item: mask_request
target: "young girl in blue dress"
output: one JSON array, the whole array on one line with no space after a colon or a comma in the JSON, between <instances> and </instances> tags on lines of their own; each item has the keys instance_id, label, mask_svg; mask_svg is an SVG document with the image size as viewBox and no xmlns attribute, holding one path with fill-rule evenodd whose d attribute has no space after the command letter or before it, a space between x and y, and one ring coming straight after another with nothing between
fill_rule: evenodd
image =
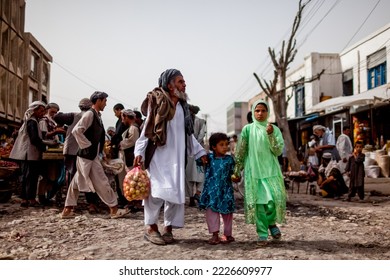
<instances>
[{"instance_id":1,"label":"young girl in blue dress","mask_svg":"<svg viewBox=\"0 0 390 280\"><path fill-rule=\"evenodd\" d=\"M209 139L209 144L211 153L208 156L208 162L205 168L205 177L204 186L199 203L199 207L206 210L206 214L205 214L209 232L212 236L208 241L209 244L214 245L221 243L229 243L235 240L232 234L233 213L235 210L235 205L234 192L231 179L234 169L234 160L232 156L226 154L229 150L229 140L226 134L222 133L213 133ZM220 228L220 217L222 216L224 227L222 237L219 236Z\"/></svg>"}]
</instances>

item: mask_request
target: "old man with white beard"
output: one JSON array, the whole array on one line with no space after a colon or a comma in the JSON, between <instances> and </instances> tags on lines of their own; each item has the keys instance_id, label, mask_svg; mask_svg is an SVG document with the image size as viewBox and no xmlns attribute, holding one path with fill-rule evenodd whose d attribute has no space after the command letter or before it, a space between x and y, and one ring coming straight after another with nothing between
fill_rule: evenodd
<instances>
[{"instance_id":1,"label":"old man with white beard","mask_svg":"<svg viewBox=\"0 0 390 280\"><path fill-rule=\"evenodd\" d=\"M149 92L141 107L142 113L147 116L140 138L136 141L134 166L144 163L145 168L149 171L151 183L151 192L148 198L144 200L144 222L148 227L144 235L145 239L154 244L163 245L174 242L172 228L180 228L184 227L185 179L185 168L187 155L202 159L203 163L207 162L206 152L193 135L193 125L187 102L187 96L185 92L186 85L182 73L175 69L168 69L162 73L159 79L159 87ZM162 236L158 229L158 221L160 210L164 204L164 230Z\"/></svg>"}]
</instances>

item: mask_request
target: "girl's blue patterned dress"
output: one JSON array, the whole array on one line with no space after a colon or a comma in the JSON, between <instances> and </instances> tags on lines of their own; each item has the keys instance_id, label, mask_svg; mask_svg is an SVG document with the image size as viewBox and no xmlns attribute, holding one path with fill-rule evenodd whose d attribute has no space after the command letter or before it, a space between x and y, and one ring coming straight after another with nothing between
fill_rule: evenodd
<instances>
[{"instance_id":1,"label":"girl's blue patterned dress","mask_svg":"<svg viewBox=\"0 0 390 280\"><path fill-rule=\"evenodd\" d=\"M205 168L205 177L204 186L199 203L199 208L204 209L210 208L212 211L224 214L228 214L235 211L235 205L234 192L231 179L235 165L233 157L229 155L226 155L222 157L215 157L213 153L209 153L208 158L209 162ZM197 164L202 164L199 160Z\"/></svg>"}]
</instances>

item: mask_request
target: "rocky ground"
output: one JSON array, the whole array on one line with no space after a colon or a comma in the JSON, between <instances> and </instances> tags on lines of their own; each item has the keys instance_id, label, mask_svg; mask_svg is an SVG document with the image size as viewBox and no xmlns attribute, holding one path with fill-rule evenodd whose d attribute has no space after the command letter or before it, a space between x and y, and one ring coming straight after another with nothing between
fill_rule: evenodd
<instances>
[{"instance_id":1,"label":"rocky ground","mask_svg":"<svg viewBox=\"0 0 390 280\"><path fill-rule=\"evenodd\" d=\"M234 227L233 231L236 242L228 244L209 245L206 241L209 237L204 217L204 213L195 208L186 207L186 228L174 230L174 235L177 240L173 245L157 246L143 240L143 213L129 214L126 218L113 220L105 213L90 215L82 205L78 210L79 216L70 220L59 219L60 208L20 208L17 197L13 197L9 203L0 204L0 259L37 260L43 259L60 260L78 259L95 260L120 260L124 259L147 260L157 259L162 260L178 259L193 260L227 259L231 260L252 259L289 260L294 259L307 260L354 259L371 260L390 260L390 221L388 217L390 210L390 196L368 196L365 202L345 202L341 200L326 199L308 194L293 194L289 193L287 223L280 226L284 237L279 241L272 241L267 247L261 248L256 247L256 235L254 225L245 225L241 199L237 199L238 210L234 217Z\"/></svg>"}]
</instances>

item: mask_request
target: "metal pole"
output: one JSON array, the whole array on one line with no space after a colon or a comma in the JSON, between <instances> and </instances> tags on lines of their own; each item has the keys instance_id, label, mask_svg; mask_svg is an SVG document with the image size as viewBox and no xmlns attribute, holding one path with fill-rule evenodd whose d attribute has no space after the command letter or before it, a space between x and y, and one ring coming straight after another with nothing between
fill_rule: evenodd
<instances>
[{"instance_id":1,"label":"metal pole","mask_svg":"<svg viewBox=\"0 0 390 280\"><path fill-rule=\"evenodd\" d=\"M202 115L205 121L206 130L205 134L205 138L206 138L204 142L207 143L208 146L208 124L207 122L208 114L204 114Z\"/></svg>"}]
</instances>

